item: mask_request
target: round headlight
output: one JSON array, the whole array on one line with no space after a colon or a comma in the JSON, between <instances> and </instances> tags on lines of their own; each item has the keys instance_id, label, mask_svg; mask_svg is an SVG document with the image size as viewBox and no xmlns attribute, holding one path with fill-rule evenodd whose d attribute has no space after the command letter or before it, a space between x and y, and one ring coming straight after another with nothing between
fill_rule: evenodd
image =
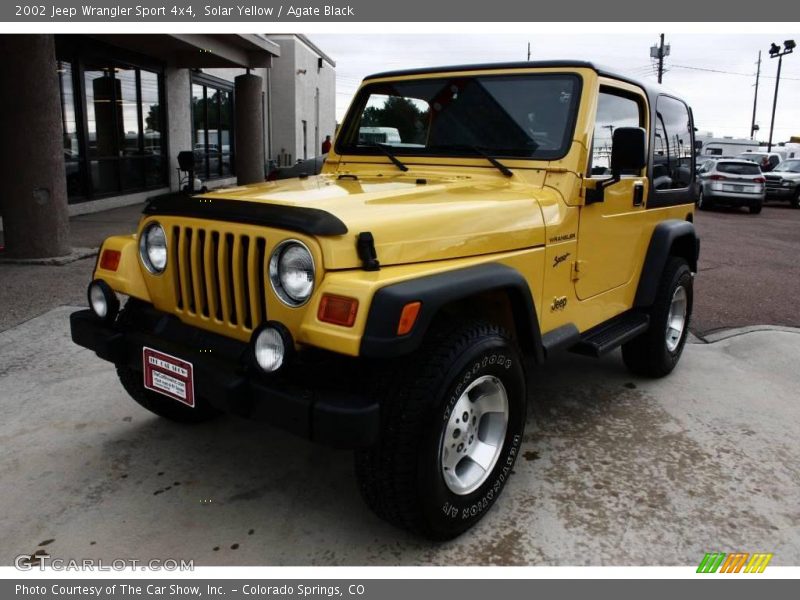
<instances>
[{"instance_id":1,"label":"round headlight","mask_svg":"<svg viewBox=\"0 0 800 600\"><path fill-rule=\"evenodd\" d=\"M314 289L315 271L313 258L308 248L300 242L295 240L287 240L276 247L271 256L269 266L270 279L273 289L278 297L285 303L294 307L304 304L310 297Z\"/></svg>"},{"instance_id":2,"label":"round headlight","mask_svg":"<svg viewBox=\"0 0 800 600\"><path fill-rule=\"evenodd\" d=\"M254 353L255 359L259 367L267 372L273 372L279 369L283 365L286 348L282 336L275 328L269 327L264 327L257 335L254 345Z\"/></svg>"},{"instance_id":3,"label":"round headlight","mask_svg":"<svg viewBox=\"0 0 800 600\"><path fill-rule=\"evenodd\" d=\"M141 259L145 267L153 274L160 274L165 270L167 263L167 248L166 235L162 226L156 222L150 222L141 233L139 246Z\"/></svg>"}]
</instances>

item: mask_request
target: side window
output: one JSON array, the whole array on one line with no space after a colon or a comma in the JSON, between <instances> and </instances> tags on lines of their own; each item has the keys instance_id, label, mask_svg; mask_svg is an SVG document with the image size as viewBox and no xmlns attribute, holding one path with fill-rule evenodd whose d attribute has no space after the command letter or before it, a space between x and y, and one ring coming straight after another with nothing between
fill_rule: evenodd
<instances>
[{"instance_id":1,"label":"side window","mask_svg":"<svg viewBox=\"0 0 800 600\"><path fill-rule=\"evenodd\" d=\"M691 124L688 110L684 102L665 96L658 96L656 108L655 136L653 154L653 184L656 190L687 189L691 183L693 158Z\"/></svg>"},{"instance_id":2,"label":"side window","mask_svg":"<svg viewBox=\"0 0 800 600\"><path fill-rule=\"evenodd\" d=\"M632 97L613 93L609 91L601 89L598 99L598 106L592 145L591 168L591 176L611 175L610 166L613 130L620 127L638 127L643 125L641 114L640 104ZM638 172L626 172L622 175L638 175Z\"/></svg>"}]
</instances>

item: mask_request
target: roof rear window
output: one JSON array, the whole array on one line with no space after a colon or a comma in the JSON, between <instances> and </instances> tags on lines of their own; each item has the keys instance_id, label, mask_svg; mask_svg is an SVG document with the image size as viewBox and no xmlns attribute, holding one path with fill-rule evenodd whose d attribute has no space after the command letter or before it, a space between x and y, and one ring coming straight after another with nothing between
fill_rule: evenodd
<instances>
[{"instance_id":1,"label":"roof rear window","mask_svg":"<svg viewBox=\"0 0 800 600\"><path fill-rule=\"evenodd\" d=\"M759 165L752 163L724 162L721 162L717 164L716 170L723 173L743 175L757 175L761 173Z\"/></svg>"}]
</instances>

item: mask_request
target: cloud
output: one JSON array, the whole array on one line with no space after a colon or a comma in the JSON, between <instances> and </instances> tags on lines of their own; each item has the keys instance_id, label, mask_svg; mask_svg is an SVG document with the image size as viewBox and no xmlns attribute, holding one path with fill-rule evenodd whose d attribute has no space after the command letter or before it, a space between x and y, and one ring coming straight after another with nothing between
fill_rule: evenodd
<instances>
[{"instance_id":1,"label":"cloud","mask_svg":"<svg viewBox=\"0 0 800 600\"><path fill-rule=\"evenodd\" d=\"M615 34L580 35L538 34L534 35L466 34L419 35L415 34L316 34L308 36L337 61L337 119L341 120L363 77L374 72L439 65L518 61L525 61L530 41L533 60L576 59L592 61L652 85L657 85L655 69L650 58L650 47L658 42L656 35ZM768 136L777 61L769 59L767 51L771 42L800 37L796 34L779 33L774 35L671 34L667 31L666 39L671 51L665 62L664 86L680 95L693 106L697 128L720 136L749 137L752 114L756 65L759 50L762 50L762 74L759 90L756 121L761 127L759 138L765 140ZM800 54L784 57L774 137L774 141L783 141L800 133Z\"/></svg>"}]
</instances>

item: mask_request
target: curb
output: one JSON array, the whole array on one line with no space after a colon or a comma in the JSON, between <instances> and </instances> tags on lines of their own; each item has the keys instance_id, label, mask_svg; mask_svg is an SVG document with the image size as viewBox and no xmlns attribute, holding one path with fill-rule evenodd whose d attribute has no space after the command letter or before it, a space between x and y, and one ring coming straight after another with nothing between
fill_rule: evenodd
<instances>
[{"instance_id":1,"label":"curb","mask_svg":"<svg viewBox=\"0 0 800 600\"><path fill-rule=\"evenodd\" d=\"M13 258L0 256L0 265L8 264L31 265L62 266L70 263L97 255L99 248L73 248L70 254L58 257L36 258Z\"/></svg>"},{"instance_id":2,"label":"curb","mask_svg":"<svg viewBox=\"0 0 800 600\"><path fill-rule=\"evenodd\" d=\"M761 332L779 332L800 334L800 328L796 327L769 325L754 325L743 327L724 329L714 331L700 338L696 338L702 343L714 343L745 334Z\"/></svg>"}]
</instances>

